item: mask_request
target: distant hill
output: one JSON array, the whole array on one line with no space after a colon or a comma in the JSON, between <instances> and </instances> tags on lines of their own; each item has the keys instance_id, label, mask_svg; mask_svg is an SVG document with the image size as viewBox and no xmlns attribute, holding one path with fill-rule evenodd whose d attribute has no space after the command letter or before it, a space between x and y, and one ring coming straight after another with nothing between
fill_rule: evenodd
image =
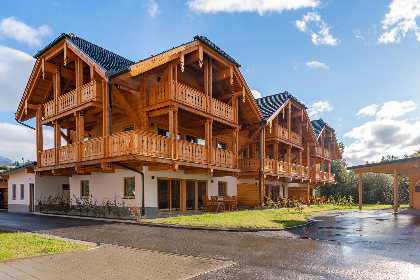
<instances>
[{"instance_id":1,"label":"distant hill","mask_svg":"<svg viewBox=\"0 0 420 280\"><path fill-rule=\"evenodd\" d=\"M7 166L13 165L11 164L13 163L12 160L9 159L4 157L0 156L0 166L6 165Z\"/></svg>"}]
</instances>

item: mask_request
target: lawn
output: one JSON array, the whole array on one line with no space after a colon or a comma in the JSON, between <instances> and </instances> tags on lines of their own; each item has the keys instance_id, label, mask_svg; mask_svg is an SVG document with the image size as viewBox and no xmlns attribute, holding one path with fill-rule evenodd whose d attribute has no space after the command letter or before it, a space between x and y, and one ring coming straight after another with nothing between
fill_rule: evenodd
<instances>
[{"instance_id":1,"label":"lawn","mask_svg":"<svg viewBox=\"0 0 420 280\"><path fill-rule=\"evenodd\" d=\"M256 210L248 210L235 212L217 213L209 213L200 215L184 216L180 215L175 217L163 218L147 220L143 220L143 222L160 224L170 224L196 226L200 226L224 228L282 228L300 225L306 223L306 217L322 211L341 210L358 209L357 204L350 207L329 205L321 205L319 206L315 206L305 207L300 211L294 208L272 209L260 211ZM364 204L362 209L382 209L393 208L390 205Z\"/></svg>"},{"instance_id":2,"label":"lawn","mask_svg":"<svg viewBox=\"0 0 420 280\"><path fill-rule=\"evenodd\" d=\"M4 259L36 255L43 254L60 252L85 249L93 247L63 240L54 238L50 238L37 235L15 232L0 230L0 260Z\"/></svg>"}]
</instances>

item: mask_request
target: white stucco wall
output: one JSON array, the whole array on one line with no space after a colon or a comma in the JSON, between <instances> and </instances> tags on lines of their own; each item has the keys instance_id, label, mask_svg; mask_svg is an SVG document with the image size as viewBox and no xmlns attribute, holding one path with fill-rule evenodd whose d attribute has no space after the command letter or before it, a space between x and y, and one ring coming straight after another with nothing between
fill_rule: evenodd
<instances>
[{"instance_id":1,"label":"white stucco wall","mask_svg":"<svg viewBox=\"0 0 420 280\"><path fill-rule=\"evenodd\" d=\"M24 169L20 172L15 174L13 174L9 176L8 185L8 199L9 207L13 212L13 205L27 205L29 206L29 184L31 183L35 184L35 174L31 173L27 173ZM17 198L13 199L13 192L12 187L15 183L16 187L16 197ZM24 186L24 199L21 199L21 184L25 185ZM27 211L29 211L29 207L28 209Z\"/></svg>"},{"instance_id":2,"label":"white stucco wall","mask_svg":"<svg viewBox=\"0 0 420 280\"><path fill-rule=\"evenodd\" d=\"M59 176L45 176L43 177L35 177L35 203L37 206L37 200L42 197L46 197L50 195L54 197L57 196L61 196L63 195L62 186L64 184L69 184L69 177Z\"/></svg>"},{"instance_id":3,"label":"white stucco wall","mask_svg":"<svg viewBox=\"0 0 420 280\"><path fill-rule=\"evenodd\" d=\"M81 180L89 180L89 190L91 195L99 201L105 198L113 198L117 195L120 204L124 195L124 177L135 177L136 196L135 199L124 199L125 203L137 206L141 205L141 175L132 171L118 169L113 173L93 173L90 175L74 175L69 178L70 186L70 197L74 198L75 195L79 199L81 195ZM229 196L233 196L237 195L237 189L238 179L231 176L214 178L210 175L200 174L185 174L182 170L177 172L167 171L148 171L147 167L144 167L145 199L145 207L157 207L157 186L158 178L181 179L200 180L207 181L208 187L208 196L218 195L218 182L227 182L227 192Z\"/></svg>"}]
</instances>

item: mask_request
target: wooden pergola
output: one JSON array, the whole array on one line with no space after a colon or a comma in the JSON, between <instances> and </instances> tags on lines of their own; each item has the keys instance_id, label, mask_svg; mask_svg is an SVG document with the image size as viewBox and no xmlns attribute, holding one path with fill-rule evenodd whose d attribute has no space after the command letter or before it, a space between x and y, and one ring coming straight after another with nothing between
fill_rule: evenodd
<instances>
[{"instance_id":1,"label":"wooden pergola","mask_svg":"<svg viewBox=\"0 0 420 280\"><path fill-rule=\"evenodd\" d=\"M370 164L348 167L349 170L354 170L359 176L359 210L362 210L362 174L372 172L376 173L380 173L393 174L394 178L394 196L393 200L394 204L394 213L398 213L398 175L406 175L409 179L409 206L413 208L420 208L420 157L413 157L399 160L378 163Z\"/></svg>"}]
</instances>

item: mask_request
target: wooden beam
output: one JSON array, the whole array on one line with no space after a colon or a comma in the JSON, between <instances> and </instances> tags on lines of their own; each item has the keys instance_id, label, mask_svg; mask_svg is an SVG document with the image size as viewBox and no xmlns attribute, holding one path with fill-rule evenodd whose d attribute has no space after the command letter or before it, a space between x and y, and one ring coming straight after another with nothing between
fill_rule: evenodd
<instances>
[{"instance_id":1,"label":"wooden beam","mask_svg":"<svg viewBox=\"0 0 420 280\"><path fill-rule=\"evenodd\" d=\"M394 205L393 210L394 208L394 213L398 213L398 174L397 169L394 169L394 200L393 198Z\"/></svg>"},{"instance_id":2,"label":"wooden beam","mask_svg":"<svg viewBox=\"0 0 420 280\"><path fill-rule=\"evenodd\" d=\"M148 114L149 118L156 117L164 115L169 114L169 107L165 107L167 108L157 109L159 110L149 111Z\"/></svg>"},{"instance_id":3,"label":"wooden beam","mask_svg":"<svg viewBox=\"0 0 420 280\"><path fill-rule=\"evenodd\" d=\"M200 120L184 124L182 127L185 128L190 128L200 126L205 124L206 123L206 119L202 119L204 120Z\"/></svg>"},{"instance_id":4,"label":"wooden beam","mask_svg":"<svg viewBox=\"0 0 420 280\"><path fill-rule=\"evenodd\" d=\"M170 169L170 165L168 164L155 164L157 165L152 165L148 166L148 171L155 171L168 170Z\"/></svg>"},{"instance_id":5,"label":"wooden beam","mask_svg":"<svg viewBox=\"0 0 420 280\"><path fill-rule=\"evenodd\" d=\"M116 97L123 107L127 112L133 120L135 125L138 127L140 127L140 121L138 117L134 111L130 106L125 99L121 94L118 88L114 85L114 89L116 89L111 93Z\"/></svg>"},{"instance_id":6,"label":"wooden beam","mask_svg":"<svg viewBox=\"0 0 420 280\"><path fill-rule=\"evenodd\" d=\"M225 69L220 71L213 74L213 81L214 83L220 81L227 79L231 77L231 68L227 68Z\"/></svg>"},{"instance_id":7,"label":"wooden beam","mask_svg":"<svg viewBox=\"0 0 420 280\"><path fill-rule=\"evenodd\" d=\"M66 144L71 144L72 142L70 137L65 134L65 133L61 131L61 137L68 143Z\"/></svg>"},{"instance_id":8,"label":"wooden beam","mask_svg":"<svg viewBox=\"0 0 420 280\"><path fill-rule=\"evenodd\" d=\"M259 136L260 129L257 129L252 135L242 146L243 147L240 147L238 151L238 155L242 154L242 153L257 137L258 136Z\"/></svg>"},{"instance_id":9,"label":"wooden beam","mask_svg":"<svg viewBox=\"0 0 420 280\"><path fill-rule=\"evenodd\" d=\"M362 173L360 173L359 176L359 209L361 212L362 208Z\"/></svg>"}]
</instances>

